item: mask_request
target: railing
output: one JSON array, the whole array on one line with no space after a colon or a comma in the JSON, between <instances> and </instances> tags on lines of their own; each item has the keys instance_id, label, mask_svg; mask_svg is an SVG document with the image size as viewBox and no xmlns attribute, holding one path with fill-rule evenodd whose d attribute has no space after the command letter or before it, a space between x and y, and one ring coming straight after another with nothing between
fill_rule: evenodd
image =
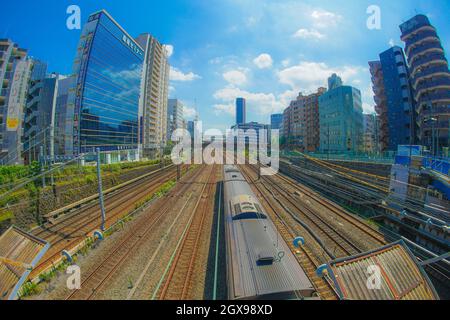
<instances>
[{"instance_id":1,"label":"railing","mask_svg":"<svg viewBox=\"0 0 450 320\"><path fill-rule=\"evenodd\" d=\"M357 154L349 153L344 154L342 153L335 153L329 152L331 153L305 153L309 156L323 160L340 161L366 162L380 163L385 164L392 164L394 163L396 152L386 152L382 154L378 155L374 154L374 155L359 153L361 154L355 153ZM302 154L298 152L292 151L282 151L282 156L302 156Z\"/></svg>"}]
</instances>

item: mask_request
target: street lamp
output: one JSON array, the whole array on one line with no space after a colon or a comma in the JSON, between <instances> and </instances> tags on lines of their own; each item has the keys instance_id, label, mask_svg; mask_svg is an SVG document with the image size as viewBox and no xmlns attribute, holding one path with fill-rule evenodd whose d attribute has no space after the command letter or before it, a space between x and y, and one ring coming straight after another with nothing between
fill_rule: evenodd
<instances>
[{"instance_id":1,"label":"street lamp","mask_svg":"<svg viewBox=\"0 0 450 320\"><path fill-rule=\"evenodd\" d=\"M436 145L435 125L438 120L438 119L431 116L424 120L424 123L432 122L432 129L431 127L432 133L431 132L432 145L432 153L435 157L436 156L438 147L439 142L438 141Z\"/></svg>"}]
</instances>

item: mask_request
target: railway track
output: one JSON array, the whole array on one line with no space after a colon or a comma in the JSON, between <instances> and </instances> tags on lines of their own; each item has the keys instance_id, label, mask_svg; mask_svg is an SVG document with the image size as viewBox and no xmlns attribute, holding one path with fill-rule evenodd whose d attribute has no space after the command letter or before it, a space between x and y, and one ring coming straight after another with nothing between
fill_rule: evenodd
<instances>
[{"instance_id":1,"label":"railway track","mask_svg":"<svg viewBox=\"0 0 450 320\"><path fill-rule=\"evenodd\" d=\"M101 221L99 213L100 209L97 202L92 202L86 206L72 213L67 217L58 221L54 224L47 223L45 226L34 230L33 234L51 243L51 247L39 264L32 272L31 278L33 278L61 259L61 250L70 250L83 240L94 231L100 227ZM135 204L156 191L162 183L176 177L176 170L172 168L167 171L161 171L147 177L123 188L109 195L105 198L105 206L107 214L106 219L106 228L112 225L134 208Z\"/></svg>"},{"instance_id":2,"label":"railway track","mask_svg":"<svg viewBox=\"0 0 450 320\"><path fill-rule=\"evenodd\" d=\"M381 246L387 244L386 240L383 234L382 234L368 225L360 218L356 216L350 215L342 210L340 207L324 198L293 180L280 174L276 177L286 182L290 186L297 189L307 195L311 199L317 203L324 207L330 211L341 219L347 222L365 234L369 235L371 238Z\"/></svg>"},{"instance_id":3,"label":"railway track","mask_svg":"<svg viewBox=\"0 0 450 320\"><path fill-rule=\"evenodd\" d=\"M312 282L318 293L321 298L327 300L334 300L338 299L338 295L332 283L332 280L326 277L321 278L316 275L317 268L322 264L308 247L308 244L297 249L293 247L292 242L293 239L298 236L298 232L294 228L291 223L287 222L285 218L280 213L280 205L266 195L256 183L253 183L253 178L245 169L241 168L241 172L248 182L258 191L257 193L262 197L262 201L266 206L267 211L272 215L272 219L278 231L294 253L301 266Z\"/></svg>"},{"instance_id":4,"label":"railway track","mask_svg":"<svg viewBox=\"0 0 450 320\"><path fill-rule=\"evenodd\" d=\"M153 230L158 227L161 221L169 212L173 207L173 203L169 201L161 201L157 207L151 209L149 216L145 222L134 225L108 253L105 258L98 262L89 274L82 281L80 290L73 291L64 299L69 300L89 300L94 299L101 289L130 256L145 242ZM177 198L186 193L191 185L191 183L184 183L178 185L174 191L174 197ZM194 181L197 177L201 175L202 170L197 170L190 181ZM192 193L185 201L185 204L177 217L177 219L192 197Z\"/></svg>"},{"instance_id":5,"label":"railway track","mask_svg":"<svg viewBox=\"0 0 450 320\"><path fill-rule=\"evenodd\" d=\"M155 295L161 300L167 299L174 300L184 300L193 298L192 289L195 284L193 279L195 275L196 263L199 259L199 253L202 237L204 233L205 224L208 214L211 214L214 209L215 181L216 183L217 166L213 165L209 176L208 181L204 186L195 206L189 223L179 245L173 260L169 262L170 268L160 292Z\"/></svg>"},{"instance_id":6,"label":"railway track","mask_svg":"<svg viewBox=\"0 0 450 320\"><path fill-rule=\"evenodd\" d=\"M283 183L278 183L271 177L262 177L262 179L269 183L263 184L264 188L276 198L281 198L285 199L284 204L288 206L290 212L316 231L324 241L324 244L329 248L335 247L335 252L332 258L338 257L351 256L385 244L384 240L380 239L380 234L368 226L363 227L360 220L350 217L344 212L338 212L337 208L328 204L326 200L313 195L313 193L305 188L300 188L295 184L284 177L277 175L277 179L280 179L288 185L287 189ZM330 217L324 217L322 210L317 210L317 206L314 210L310 207L311 202L309 199L313 200L330 211L340 219L333 220L333 223L329 221ZM347 222L347 228L356 228L360 233L360 238L356 240L356 235L352 233L347 233L344 229L341 221ZM308 199L301 199L304 201L299 201L293 194L293 190L301 191L300 198L307 196ZM340 227L335 226L337 221Z\"/></svg>"},{"instance_id":7,"label":"railway track","mask_svg":"<svg viewBox=\"0 0 450 320\"><path fill-rule=\"evenodd\" d=\"M337 228L329 223L308 207L297 202L291 196L291 191L286 190L277 185L271 180L270 180L265 177L261 179L267 183L259 183L263 188L286 209L286 212L290 215L299 223L304 223L322 240L327 252L331 259L338 257L349 256L362 252L356 244L355 244L349 239L343 236ZM334 250L330 251L332 247Z\"/></svg>"}]
</instances>

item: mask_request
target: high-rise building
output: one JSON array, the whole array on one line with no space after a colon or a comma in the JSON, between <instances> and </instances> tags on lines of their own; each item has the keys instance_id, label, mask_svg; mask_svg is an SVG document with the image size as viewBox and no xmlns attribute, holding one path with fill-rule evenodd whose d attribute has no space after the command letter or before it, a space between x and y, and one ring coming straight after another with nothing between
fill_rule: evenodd
<instances>
[{"instance_id":1,"label":"high-rise building","mask_svg":"<svg viewBox=\"0 0 450 320\"><path fill-rule=\"evenodd\" d=\"M61 145L64 141L66 108L68 91L69 87L72 83L71 78L54 73L41 79L36 79L32 81L28 91L28 96L24 119L24 128L23 135L24 151L23 156L27 164L39 160L39 155L42 147L43 156L56 161L55 156L64 155L64 150Z\"/></svg>"},{"instance_id":2,"label":"high-rise building","mask_svg":"<svg viewBox=\"0 0 450 320\"><path fill-rule=\"evenodd\" d=\"M399 145L409 145L415 143L415 109L412 89L410 85L408 68L403 51L400 47L395 46L380 54L380 64L381 68L380 79L376 76L378 67L373 61L368 64L371 66L372 72L375 76L372 76L373 85L379 102L383 101L384 108L378 108L384 119L386 126L384 127L387 145L384 150L396 151Z\"/></svg>"},{"instance_id":3,"label":"high-rise building","mask_svg":"<svg viewBox=\"0 0 450 320\"><path fill-rule=\"evenodd\" d=\"M414 91L414 98L417 103L416 105L418 130L418 135L420 143L428 147L436 154L442 152L443 148L449 148L450 106L450 74L447 60L445 56L444 50L436 30L425 15L417 15L399 26L402 33L401 39L405 44L405 52L407 56L411 74L411 81Z\"/></svg>"},{"instance_id":4,"label":"high-rise building","mask_svg":"<svg viewBox=\"0 0 450 320\"><path fill-rule=\"evenodd\" d=\"M301 93L298 96L296 100L292 101L289 107L284 111L283 118L283 135L285 138L288 145L298 148L302 151L315 152L319 147L320 138L319 117L319 97L327 90L324 88L319 88L317 92L306 96Z\"/></svg>"},{"instance_id":5,"label":"high-rise building","mask_svg":"<svg viewBox=\"0 0 450 320\"><path fill-rule=\"evenodd\" d=\"M246 122L246 102L245 98L237 98L236 101L236 124L245 124Z\"/></svg>"},{"instance_id":6,"label":"high-rise building","mask_svg":"<svg viewBox=\"0 0 450 320\"><path fill-rule=\"evenodd\" d=\"M180 100L176 99L169 99L168 104L167 127L167 140L169 141L171 138L173 132L177 129L182 129L184 124L183 113L183 105Z\"/></svg>"},{"instance_id":7,"label":"high-rise building","mask_svg":"<svg viewBox=\"0 0 450 320\"><path fill-rule=\"evenodd\" d=\"M27 51L21 48L15 43L7 39L0 39L0 116L0 158L2 164L19 164L23 163L22 155L23 149L22 142L24 109L26 105L27 92L31 76L32 64L32 60L27 57Z\"/></svg>"},{"instance_id":8,"label":"high-rise building","mask_svg":"<svg viewBox=\"0 0 450 320\"><path fill-rule=\"evenodd\" d=\"M331 77L328 78L328 90L332 90L343 85L342 79L336 74L332 74Z\"/></svg>"},{"instance_id":9,"label":"high-rise building","mask_svg":"<svg viewBox=\"0 0 450 320\"><path fill-rule=\"evenodd\" d=\"M145 60L143 78L141 107L143 115L142 142L144 155L148 157L154 157L167 142L167 108L168 98L169 76L170 67L168 63L167 53L165 47L154 37L149 34L145 33L136 38L137 43L139 43L145 51Z\"/></svg>"},{"instance_id":10,"label":"high-rise building","mask_svg":"<svg viewBox=\"0 0 450 320\"><path fill-rule=\"evenodd\" d=\"M75 90L69 90L69 102L67 106L67 119L65 147L67 152L76 155L87 152L91 152L97 148L105 152L111 152L106 155L106 162L121 160L124 156L129 160L139 158L139 129L141 113L139 108L140 100L140 89L145 51L105 10L90 15L81 35L73 70L75 75Z\"/></svg>"},{"instance_id":11,"label":"high-rise building","mask_svg":"<svg viewBox=\"0 0 450 320\"><path fill-rule=\"evenodd\" d=\"M389 138L387 108L387 100L385 92L384 80L382 66L380 61L371 61L369 63L373 86L372 86L374 94L375 110L378 116L379 128L379 147L381 153L387 151L389 143Z\"/></svg>"},{"instance_id":12,"label":"high-rise building","mask_svg":"<svg viewBox=\"0 0 450 320\"><path fill-rule=\"evenodd\" d=\"M23 134L24 150L24 158L26 163L30 163L39 159L40 148L43 147L43 155L50 155L50 133L55 115L54 105L57 88L57 81L56 77L52 77L46 78L44 73L44 77L39 79L35 78L31 83L29 88L26 108L24 118L24 129Z\"/></svg>"},{"instance_id":13,"label":"high-rise building","mask_svg":"<svg viewBox=\"0 0 450 320\"><path fill-rule=\"evenodd\" d=\"M41 80L45 78L47 75L47 68L48 66L46 62L33 58L33 66L31 76L31 81Z\"/></svg>"},{"instance_id":14,"label":"high-rise building","mask_svg":"<svg viewBox=\"0 0 450 320\"><path fill-rule=\"evenodd\" d=\"M364 128L363 149L364 152L370 154L375 154L379 153L379 131L378 124L379 126L378 117L376 114L364 114L364 120L363 124Z\"/></svg>"},{"instance_id":15,"label":"high-rise building","mask_svg":"<svg viewBox=\"0 0 450 320\"><path fill-rule=\"evenodd\" d=\"M65 142L66 138L65 133L67 114L67 107L69 94L69 90L73 90L73 84L76 79L72 76L65 77L60 75L58 78L58 86L56 102L55 110L54 129L54 153L57 162L59 157L64 156L65 152Z\"/></svg>"},{"instance_id":16,"label":"high-rise building","mask_svg":"<svg viewBox=\"0 0 450 320\"><path fill-rule=\"evenodd\" d=\"M196 130L195 131L196 122L194 121L188 121L187 124L187 130L189 133L191 137L191 139L194 139L195 132Z\"/></svg>"},{"instance_id":17,"label":"high-rise building","mask_svg":"<svg viewBox=\"0 0 450 320\"><path fill-rule=\"evenodd\" d=\"M350 86L341 85L336 87L333 85L330 89L319 97L320 141L320 148L321 152L339 153L356 152L362 151L363 137L363 116L360 90Z\"/></svg>"},{"instance_id":18,"label":"high-rise building","mask_svg":"<svg viewBox=\"0 0 450 320\"><path fill-rule=\"evenodd\" d=\"M283 114L272 114L271 117L271 129L274 130L282 130L283 122Z\"/></svg>"}]
</instances>

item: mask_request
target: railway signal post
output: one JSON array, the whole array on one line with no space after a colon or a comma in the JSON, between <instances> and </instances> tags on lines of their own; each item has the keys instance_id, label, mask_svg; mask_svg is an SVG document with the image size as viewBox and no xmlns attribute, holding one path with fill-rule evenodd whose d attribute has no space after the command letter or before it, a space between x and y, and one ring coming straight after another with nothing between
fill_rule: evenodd
<instances>
[{"instance_id":1,"label":"railway signal post","mask_svg":"<svg viewBox=\"0 0 450 320\"><path fill-rule=\"evenodd\" d=\"M105 232L105 212L104 199L102 189L101 167L100 156L100 150L98 147L96 150L97 170L98 187L99 199L99 203L101 211L101 216L102 220L101 225L101 230Z\"/></svg>"}]
</instances>

